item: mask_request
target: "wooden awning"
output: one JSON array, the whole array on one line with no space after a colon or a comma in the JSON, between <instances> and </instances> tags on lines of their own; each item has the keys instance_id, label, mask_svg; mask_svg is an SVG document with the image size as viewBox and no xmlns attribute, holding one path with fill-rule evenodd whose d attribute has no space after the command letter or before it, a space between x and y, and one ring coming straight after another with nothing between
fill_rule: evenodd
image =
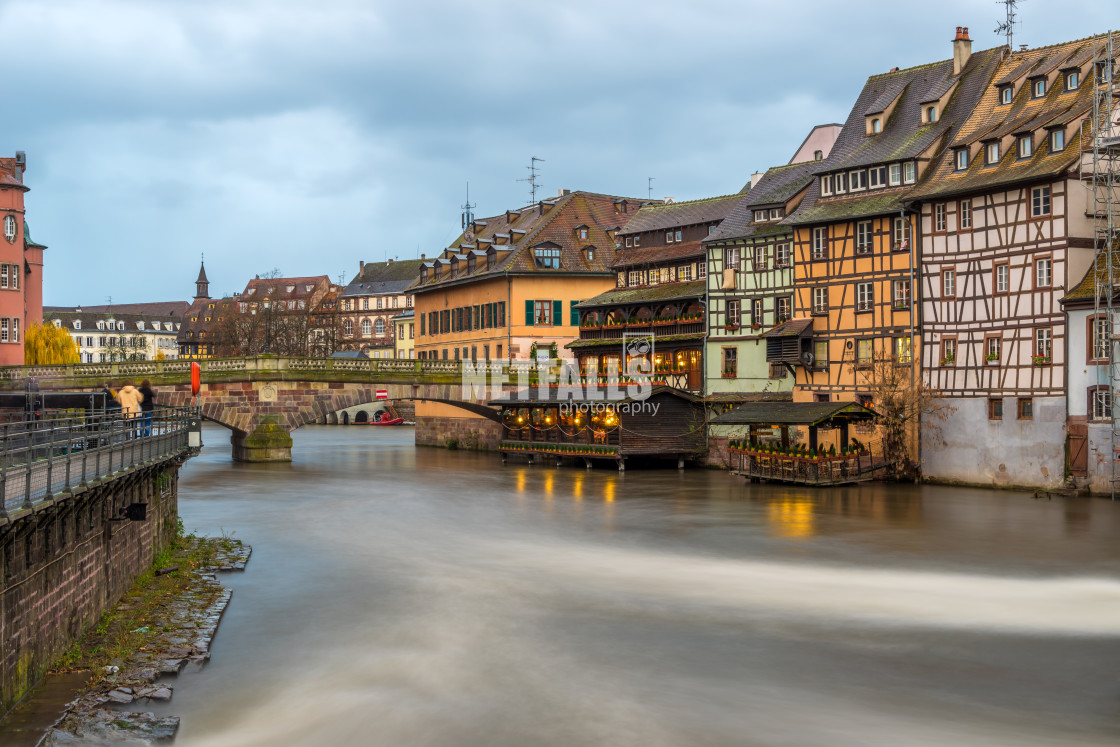
<instances>
[{"instance_id":1,"label":"wooden awning","mask_svg":"<svg viewBox=\"0 0 1120 747\"><path fill-rule=\"evenodd\" d=\"M843 422L868 421L878 416L876 412L856 402L751 402L740 406L711 420L713 425L756 425L769 426L792 425L817 426Z\"/></svg>"}]
</instances>

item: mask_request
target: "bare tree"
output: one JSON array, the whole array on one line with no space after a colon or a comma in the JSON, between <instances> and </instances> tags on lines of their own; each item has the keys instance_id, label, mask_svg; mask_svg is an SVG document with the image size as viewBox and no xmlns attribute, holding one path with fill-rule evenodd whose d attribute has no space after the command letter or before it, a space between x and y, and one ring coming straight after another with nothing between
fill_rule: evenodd
<instances>
[{"instance_id":1,"label":"bare tree","mask_svg":"<svg viewBox=\"0 0 1120 747\"><path fill-rule=\"evenodd\" d=\"M878 414L874 424L882 441L883 453L892 459L893 476L911 478L916 477L920 468L918 439L920 427L929 438L940 438L940 425L955 409L940 398L940 392L929 387L919 375L914 375L912 362L902 361L888 354L880 354L867 366L853 366L854 377L869 393L872 399L871 408Z\"/></svg>"}]
</instances>

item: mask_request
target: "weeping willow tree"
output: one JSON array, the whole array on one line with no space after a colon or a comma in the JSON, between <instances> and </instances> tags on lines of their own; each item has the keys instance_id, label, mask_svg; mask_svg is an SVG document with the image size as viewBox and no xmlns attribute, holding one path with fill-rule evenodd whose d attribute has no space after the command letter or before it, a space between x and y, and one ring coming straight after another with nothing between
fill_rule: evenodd
<instances>
[{"instance_id":1,"label":"weeping willow tree","mask_svg":"<svg viewBox=\"0 0 1120 747\"><path fill-rule=\"evenodd\" d=\"M25 339L25 364L30 365L77 364L80 360L76 344L65 329L49 324L33 324L26 330Z\"/></svg>"}]
</instances>

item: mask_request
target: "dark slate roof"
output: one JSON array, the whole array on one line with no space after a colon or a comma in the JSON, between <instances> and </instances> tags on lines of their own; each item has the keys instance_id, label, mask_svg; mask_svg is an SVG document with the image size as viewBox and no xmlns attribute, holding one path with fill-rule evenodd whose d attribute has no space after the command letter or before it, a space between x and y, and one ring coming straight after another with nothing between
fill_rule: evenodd
<instances>
[{"instance_id":1,"label":"dark slate roof","mask_svg":"<svg viewBox=\"0 0 1120 747\"><path fill-rule=\"evenodd\" d=\"M617 248L615 252L615 260L611 267L616 270L643 265L655 265L688 258L702 257L705 253L701 241L689 241L662 246L631 248Z\"/></svg>"},{"instance_id":2,"label":"dark slate roof","mask_svg":"<svg viewBox=\"0 0 1120 747\"><path fill-rule=\"evenodd\" d=\"M633 288L616 288L581 302L575 307L584 309L602 306L640 303L652 301L659 302L682 299L703 297L705 293L705 279L695 281L671 283Z\"/></svg>"},{"instance_id":3,"label":"dark slate roof","mask_svg":"<svg viewBox=\"0 0 1120 747\"><path fill-rule=\"evenodd\" d=\"M619 233L620 236L714 222L724 220L740 197L739 193L689 201L644 205L625 225Z\"/></svg>"},{"instance_id":4,"label":"dark slate roof","mask_svg":"<svg viewBox=\"0 0 1120 747\"><path fill-rule=\"evenodd\" d=\"M822 162L810 161L796 164L774 167L768 170L753 188L739 196L739 201L713 234L706 239L705 243L758 235L789 233L789 227L780 227L771 222L752 224L753 207L758 206L784 206L802 190L812 182L814 173L819 169Z\"/></svg>"},{"instance_id":5,"label":"dark slate roof","mask_svg":"<svg viewBox=\"0 0 1120 747\"><path fill-rule=\"evenodd\" d=\"M1096 284L1098 277L1107 287L1107 260L1104 252L1100 252L1079 283L1075 286L1059 301L1063 304L1072 303L1079 306L1086 304L1092 305L1096 291ZM1112 254L1113 260L1113 281L1120 286L1120 246L1116 246ZM1120 287L1114 289L1114 297L1120 293Z\"/></svg>"},{"instance_id":6,"label":"dark slate roof","mask_svg":"<svg viewBox=\"0 0 1120 747\"><path fill-rule=\"evenodd\" d=\"M59 319L63 327L72 331L79 331L84 334L89 332L106 334L113 331L122 332L121 330L97 330L97 321L125 322L125 333L138 334L149 333L176 334L175 325L180 325L184 319L180 316L169 316L149 314L108 313L91 311L87 309L60 309L54 307L50 310L44 309L43 322ZM81 330L73 330L72 323L78 319L81 323ZM172 323L172 330L166 330L161 327L166 323ZM160 322L161 328L157 330L150 326L154 322ZM144 329L140 331L137 327L138 322L144 322Z\"/></svg>"},{"instance_id":7,"label":"dark slate roof","mask_svg":"<svg viewBox=\"0 0 1120 747\"><path fill-rule=\"evenodd\" d=\"M197 278L196 283L207 283L209 282L205 272L204 262L200 262L200 271Z\"/></svg>"},{"instance_id":8,"label":"dark slate roof","mask_svg":"<svg viewBox=\"0 0 1120 747\"><path fill-rule=\"evenodd\" d=\"M417 279L423 259L406 260L366 263L360 272L342 291L341 296L346 297L363 296L383 294L402 294Z\"/></svg>"},{"instance_id":9,"label":"dark slate roof","mask_svg":"<svg viewBox=\"0 0 1120 747\"><path fill-rule=\"evenodd\" d=\"M1093 38L1017 52L1012 59L1002 61L995 73L995 82L987 87L971 114L949 142L940 159L934 162L929 169L930 176L910 196L912 200L989 190L1012 184L1053 177L1077 165L1082 143L1080 128L1067 127L1067 141L1063 150L1052 153L1046 127L1077 123L1091 114L1093 91L1091 62L1093 51ZM1029 132L1034 133L1035 148L1031 158L1018 159L1017 145L1004 148L1000 162L993 166L986 165L982 148L983 142ZM1033 99L1029 79L1056 68L1064 69L1082 64L1080 87L1070 92L1065 92L1063 76L1058 76L1042 99ZM974 154L968 170L956 172L953 148L969 146ZM1010 105L999 104L999 88L1008 83L1014 85L1015 95Z\"/></svg>"},{"instance_id":10,"label":"dark slate roof","mask_svg":"<svg viewBox=\"0 0 1120 747\"><path fill-rule=\"evenodd\" d=\"M654 334L654 345L675 345L693 342L702 342L706 336L704 332L695 333L659 336ZM578 339L564 346L569 349L582 349L614 346L621 349L623 341L619 339Z\"/></svg>"},{"instance_id":11,"label":"dark slate roof","mask_svg":"<svg viewBox=\"0 0 1120 747\"><path fill-rule=\"evenodd\" d=\"M877 416L874 411L855 402L749 402L714 418L710 422L717 425L820 425L834 418L847 421L869 420Z\"/></svg>"},{"instance_id":12,"label":"dark slate roof","mask_svg":"<svg viewBox=\"0 0 1120 747\"><path fill-rule=\"evenodd\" d=\"M369 355L366 353L359 350L352 350L350 351L337 351L330 354L329 358L340 359L368 359Z\"/></svg>"},{"instance_id":13,"label":"dark slate roof","mask_svg":"<svg viewBox=\"0 0 1120 747\"><path fill-rule=\"evenodd\" d=\"M83 311L96 312L110 312L124 314L136 314L144 316L152 315L182 318L186 313L190 305L187 301L165 301L163 302L146 302L122 304L84 306L80 307ZM62 310L69 307L44 307L54 310Z\"/></svg>"},{"instance_id":14,"label":"dark slate roof","mask_svg":"<svg viewBox=\"0 0 1120 747\"><path fill-rule=\"evenodd\" d=\"M415 317L415 311L413 308L409 308L401 313L397 314L392 317L393 320L406 320Z\"/></svg>"},{"instance_id":15,"label":"dark slate roof","mask_svg":"<svg viewBox=\"0 0 1120 747\"><path fill-rule=\"evenodd\" d=\"M489 401L488 405L503 407L518 407L536 404L557 404L563 400L558 399L556 388L548 389L543 392L538 388L532 387L508 393L508 398ZM689 392L664 385L656 385L651 387L645 399L663 394L670 395L694 403L700 401L698 397ZM628 402L637 400L629 396L613 402ZM595 400L586 400L580 399L577 401L598 402L609 401L605 399ZM568 399L575 400L578 398L570 397Z\"/></svg>"},{"instance_id":16,"label":"dark slate roof","mask_svg":"<svg viewBox=\"0 0 1120 747\"><path fill-rule=\"evenodd\" d=\"M616 212L616 205L647 202L643 200L576 191L516 211L475 221L469 230L460 235L432 264L440 263L441 278L420 284L418 279L409 289L416 292L513 273L550 274L560 276L573 274L612 275L615 240L608 232L629 215ZM458 273L452 278L445 278L443 266L450 257L461 253L460 244L472 246L489 245L488 252L496 254L495 268L485 270L485 261L479 260L475 272L468 275L465 261L460 263ZM561 249L561 269L537 268L532 249L544 243L555 245ZM578 240L575 228L583 223L588 226L588 240ZM509 236L510 243L499 245L490 243L499 235ZM589 260L586 251L593 248L593 258Z\"/></svg>"},{"instance_id":17,"label":"dark slate roof","mask_svg":"<svg viewBox=\"0 0 1120 747\"><path fill-rule=\"evenodd\" d=\"M912 160L929 151L942 148L946 141L951 140L982 97L1003 54L1003 47L974 52L959 76L954 76L952 59L870 77L853 107L829 156L817 165L816 174L823 174L876 165ZM871 190L852 196L820 198L818 179L814 179L800 208L785 221L793 225L828 222L895 212L903 207L903 200L917 185ZM954 83L958 83L935 123L922 123L922 104L933 92L946 90ZM887 106L900 89L902 94L879 134L866 133L866 117ZM931 169L927 169L918 179L926 179Z\"/></svg>"},{"instance_id":18,"label":"dark slate roof","mask_svg":"<svg viewBox=\"0 0 1120 747\"><path fill-rule=\"evenodd\" d=\"M793 392L714 392L703 397L703 401L710 404L756 402L792 402Z\"/></svg>"},{"instance_id":19,"label":"dark slate roof","mask_svg":"<svg viewBox=\"0 0 1120 747\"><path fill-rule=\"evenodd\" d=\"M810 318L795 318L787 321L761 334L760 337L767 338L795 337L804 335L807 331L811 331L813 320Z\"/></svg>"}]
</instances>

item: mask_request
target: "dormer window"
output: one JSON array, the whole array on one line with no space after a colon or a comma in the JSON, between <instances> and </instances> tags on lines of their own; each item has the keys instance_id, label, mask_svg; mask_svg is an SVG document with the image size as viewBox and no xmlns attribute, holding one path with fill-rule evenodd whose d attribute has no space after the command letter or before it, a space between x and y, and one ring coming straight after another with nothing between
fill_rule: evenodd
<instances>
[{"instance_id":1,"label":"dormer window","mask_svg":"<svg viewBox=\"0 0 1120 747\"><path fill-rule=\"evenodd\" d=\"M255 294L255 290L257 289L252 287L248 289L247 294L247 295L251 295Z\"/></svg>"},{"instance_id":2,"label":"dormer window","mask_svg":"<svg viewBox=\"0 0 1120 747\"><path fill-rule=\"evenodd\" d=\"M1058 152L1064 150L1065 144L1065 131L1061 129L1057 129L1050 132L1050 148L1051 152Z\"/></svg>"},{"instance_id":3,"label":"dormer window","mask_svg":"<svg viewBox=\"0 0 1120 747\"><path fill-rule=\"evenodd\" d=\"M822 196L830 196L833 192L833 179L832 175L827 175L820 178L820 188Z\"/></svg>"},{"instance_id":4,"label":"dormer window","mask_svg":"<svg viewBox=\"0 0 1120 747\"><path fill-rule=\"evenodd\" d=\"M534 256L537 267L543 269L560 269L560 257L561 253L559 248L539 248L534 251Z\"/></svg>"},{"instance_id":5,"label":"dormer window","mask_svg":"<svg viewBox=\"0 0 1120 747\"><path fill-rule=\"evenodd\" d=\"M881 133L881 127L882 127L880 118L872 118L870 129L872 134L876 134Z\"/></svg>"},{"instance_id":6,"label":"dormer window","mask_svg":"<svg viewBox=\"0 0 1120 747\"><path fill-rule=\"evenodd\" d=\"M851 192L862 191L866 189L867 185L867 171L859 170L849 172L849 189Z\"/></svg>"},{"instance_id":7,"label":"dormer window","mask_svg":"<svg viewBox=\"0 0 1120 747\"><path fill-rule=\"evenodd\" d=\"M1032 82L1032 98L1043 98L1046 94L1046 78L1038 78Z\"/></svg>"},{"instance_id":8,"label":"dormer window","mask_svg":"<svg viewBox=\"0 0 1120 747\"><path fill-rule=\"evenodd\" d=\"M875 167L869 170L869 187L872 189L881 188L885 186L886 171L885 167Z\"/></svg>"},{"instance_id":9,"label":"dormer window","mask_svg":"<svg viewBox=\"0 0 1120 747\"><path fill-rule=\"evenodd\" d=\"M1100 83L1107 83L1111 81L1112 73L1112 65L1111 61L1100 61L1096 63L1097 73L1097 78Z\"/></svg>"},{"instance_id":10,"label":"dormer window","mask_svg":"<svg viewBox=\"0 0 1120 747\"><path fill-rule=\"evenodd\" d=\"M51 321L53 322L52 323L55 328L60 328L61 326L61 320L55 319Z\"/></svg>"},{"instance_id":11,"label":"dormer window","mask_svg":"<svg viewBox=\"0 0 1120 747\"><path fill-rule=\"evenodd\" d=\"M959 172L967 170L969 163L969 151L966 147L955 151L954 155L955 163L955 170Z\"/></svg>"},{"instance_id":12,"label":"dormer window","mask_svg":"<svg viewBox=\"0 0 1120 747\"><path fill-rule=\"evenodd\" d=\"M915 162L911 161L903 163L903 182L906 184L913 184L916 180L916 166Z\"/></svg>"},{"instance_id":13,"label":"dormer window","mask_svg":"<svg viewBox=\"0 0 1120 747\"><path fill-rule=\"evenodd\" d=\"M137 325L137 329L143 332L144 328L144 322L140 321L136 323Z\"/></svg>"},{"instance_id":14,"label":"dormer window","mask_svg":"<svg viewBox=\"0 0 1120 747\"><path fill-rule=\"evenodd\" d=\"M847 192L847 174L835 174L833 177L833 189L836 194L843 194Z\"/></svg>"},{"instance_id":15,"label":"dormer window","mask_svg":"<svg viewBox=\"0 0 1120 747\"><path fill-rule=\"evenodd\" d=\"M97 324L97 329L102 330L106 329L105 328L105 322L103 321L98 321Z\"/></svg>"},{"instance_id":16,"label":"dormer window","mask_svg":"<svg viewBox=\"0 0 1120 747\"><path fill-rule=\"evenodd\" d=\"M994 165L998 163L1000 159L1000 144L998 141L994 141L987 144L985 148L986 158L985 156L986 165Z\"/></svg>"},{"instance_id":17,"label":"dormer window","mask_svg":"<svg viewBox=\"0 0 1120 747\"><path fill-rule=\"evenodd\" d=\"M580 240L587 241L589 234L589 230L587 226L581 226L576 229L577 238Z\"/></svg>"},{"instance_id":18,"label":"dormer window","mask_svg":"<svg viewBox=\"0 0 1120 747\"><path fill-rule=\"evenodd\" d=\"M933 123L937 122L938 116L938 111L936 105L932 105L925 108L925 121L928 123Z\"/></svg>"},{"instance_id":19,"label":"dormer window","mask_svg":"<svg viewBox=\"0 0 1120 747\"><path fill-rule=\"evenodd\" d=\"M1014 93L1013 86L1009 85L1006 85L999 88L999 101L1001 105L1008 105L1012 103Z\"/></svg>"},{"instance_id":20,"label":"dormer window","mask_svg":"<svg viewBox=\"0 0 1120 747\"><path fill-rule=\"evenodd\" d=\"M592 262L594 259L594 249L589 247L586 251L586 258L588 262Z\"/></svg>"},{"instance_id":21,"label":"dormer window","mask_svg":"<svg viewBox=\"0 0 1120 747\"><path fill-rule=\"evenodd\" d=\"M459 263L457 258L452 258L450 264L450 273L449 277L454 277L458 274L459 268Z\"/></svg>"},{"instance_id":22,"label":"dormer window","mask_svg":"<svg viewBox=\"0 0 1120 747\"><path fill-rule=\"evenodd\" d=\"M640 244L640 236L634 236L633 239L633 246L637 248Z\"/></svg>"},{"instance_id":23,"label":"dormer window","mask_svg":"<svg viewBox=\"0 0 1120 747\"><path fill-rule=\"evenodd\" d=\"M633 243L632 238L630 237L626 237L624 241L626 247L631 247Z\"/></svg>"},{"instance_id":24,"label":"dormer window","mask_svg":"<svg viewBox=\"0 0 1120 747\"><path fill-rule=\"evenodd\" d=\"M125 324L122 320L122 322L118 322L117 327L118 331L124 331L125 329Z\"/></svg>"},{"instance_id":25,"label":"dormer window","mask_svg":"<svg viewBox=\"0 0 1120 747\"><path fill-rule=\"evenodd\" d=\"M781 218L781 210L777 208L770 208L769 214L770 220L777 220Z\"/></svg>"},{"instance_id":26,"label":"dormer window","mask_svg":"<svg viewBox=\"0 0 1120 747\"><path fill-rule=\"evenodd\" d=\"M476 269L476 259L474 255L469 255L467 261L467 273L470 274L474 273Z\"/></svg>"},{"instance_id":27,"label":"dormer window","mask_svg":"<svg viewBox=\"0 0 1120 747\"><path fill-rule=\"evenodd\" d=\"M313 285L307 284L309 285L305 285L305 292L311 293L313 289Z\"/></svg>"},{"instance_id":28,"label":"dormer window","mask_svg":"<svg viewBox=\"0 0 1120 747\"><path fill-rule=\"evenodd\" d=\"M286 291L287 293L291 293L295 290L295 286L294 285L290 285L286 287Z\"/></svg>"},{"instance_id":29,"label":"dormer window","mask_svg":"<svg viewBox=\"0 0 1120 747\"><path fill-rule=\"evenodd\" d=\"M896 186L901 184L901 164L896 163L889 166L889 186Z\"/></svg>"},{"instance_id":30,"label":"dormer window","mask_svg":"<svg viewBox=\"0 0 1120 747\"><path fill-rule=\"evenodd\" d=\"M492 252L487 254L486 269L490 270L494 267L496 254Z\"/></svg>"},{"instance_id":31,"label":"dormer window","mask_svg":"<svg viewBox=\"0 0 1120 747\"><path fill-rule=\"evenodd\" d=\"M822 150L814 150L814 161L820 161L824 159L824 155Z\"/></svg>"},{"instance_id":32,"label":"dormer window","mask_svg":"<svg viewBox=\"0 0 1120 747\"><path fill-rule=\"evenodd\" d=\"M1020 159L1029 158L1033 152L1033 137L1030 135L1020 136L1018 140L1018 156Z\"/></svg>"},{"instance_id":33,"label":"dormer window","mask_svg":"<svg viewBox=\"0 0 1120 747\"><path fill-rule=\"evenodd\" d=\"M674 231L667 231L665 239L667 244L674 242Z\"/></svg>"},{"instance_id":34,"label":"dormer window","mask_svg":"<svg viewBox=\"0 0 1120 747\"><path fill-rule=\"evenodd\" d=\"M73 323L73 327L76 331L81 329L81 321L79 320L74 320Z\"/></svg>"},{"instance_id":35,"label":"dormer window","mask_svg":"<svg viewBox=\"0 0 1120 747\"><path fill-rule=\"evenodd\" d=\"M1066 73L1064 77L1066 91L1072 91L1077 89L1079 85L1079 71L1074 70Z\"/></svg>"}]
</instances>

